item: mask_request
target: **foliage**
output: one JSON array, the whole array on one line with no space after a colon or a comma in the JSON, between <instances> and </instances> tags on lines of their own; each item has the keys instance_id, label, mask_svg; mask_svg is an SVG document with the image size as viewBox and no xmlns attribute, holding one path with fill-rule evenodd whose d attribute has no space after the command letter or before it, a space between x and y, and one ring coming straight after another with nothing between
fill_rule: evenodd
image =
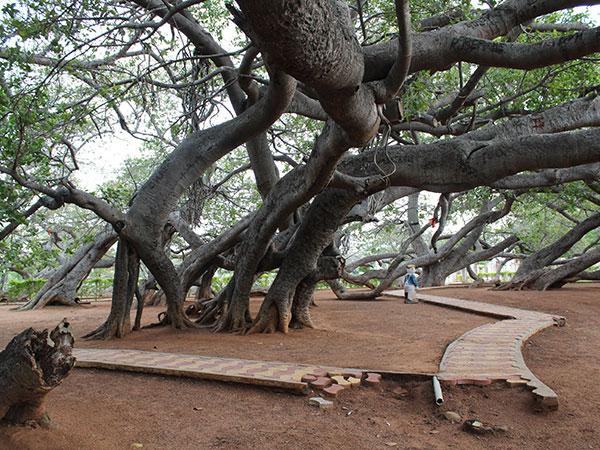
<instances>
[{"instance_id":1,"label":"foliage","mask_svg":"<svg viewBox=\"0 0 600 450\"><path fill-rule=\"evenodd\" d=\"M597 212L597 206L586 198L591 194L584 182L575 182L564 185L560 188L560 196L557 196L553 189L546 189L534 191L527 195L520 198L513 208L512 214L504 221L503 225L506 229L516 233L527 249L537 250L556 241L573 227L574 223L563 215L559 210L575 220L583 220L593 213ZM599 230L593 230L570 249L567 255L579 253L599 238L600 234Z\"/></svg>"},{"instance_id":2,"label":"foliage","mask_svg":"<svg viewBox=\"0 0 600 450\"><path fill-rule=\"evenodd\" d=\"M112 288L113 282L113 278L103 278L96 276L92 278L89 277L85 279L81 285L80 289L78 291L79 295L87 297L92 296L97 299L103 296L108 290Z\"/></svg>"},{"instance_id":3,"label":"foliage","mask_svg":"<svg viewBox=\"0 0 600 450\"><path fill-rule=\"evenodd\" d=\"M25 280L18 280L14 279L7 282L7 288L4 294L9 301L21 301L32 298L39 289L45 284L47 280L34 278L30 278Z\"/></svg>"}]
</instances>

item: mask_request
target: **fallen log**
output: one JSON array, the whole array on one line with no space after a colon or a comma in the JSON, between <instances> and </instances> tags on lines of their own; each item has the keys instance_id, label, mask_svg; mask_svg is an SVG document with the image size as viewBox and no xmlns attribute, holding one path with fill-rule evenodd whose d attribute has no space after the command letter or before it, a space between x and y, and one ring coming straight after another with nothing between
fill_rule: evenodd
<instances>
[{"instance_id":1,"label":"fallen log","mask_svg":"<svg viewBox=\"0 0 600 450\"><path fill-rule=\"evenodd\" d=\"M75 362L72 350L74 340L69 323L64 319L50 333L46 330L40 332L30 328L15 336L7 346L0 354L0 419L14 424L32 424L43 425L49 421L44 405L47 394L61 383L64 378L69 374Z\"/></svg>"}]
</instances>

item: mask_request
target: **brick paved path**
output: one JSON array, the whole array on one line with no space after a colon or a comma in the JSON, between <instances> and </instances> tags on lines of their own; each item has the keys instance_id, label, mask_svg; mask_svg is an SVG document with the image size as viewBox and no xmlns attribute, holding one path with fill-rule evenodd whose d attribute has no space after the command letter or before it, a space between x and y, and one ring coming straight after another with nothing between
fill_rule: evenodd
<instances>
[{"instance_id":1,"label":"brick paved path","mask_svg":"<svg viewBox=\"0 0 600 450\"><path fill-rule=\"evenodd\" d=\"M423 302L499 318L499 322L483 325L464 334L449 346L442 358L438 375L440 381L451 384L489 384L495 381L506 381L510 386L527 385L542 404L548 407L558 407L558 397L551 389L534 376L525 364L521 352L521 346L530 336L547 327L564 324L565 318L537 312L479 302L443 297L418 293L418 299ZM139 372L184 376L278 387L307 392L307 383L301 380L305 374L341 374L352 370L355 376L361 378L364 371L353 369L235 359L131 350L91 349L74 349L77 367L92 367ZM403 290L387 291L386 295L404 297Z\"/></svg>"},{"instance_id":2,"label":"brick paved path","mask_svg":"<svg viewBox=\"0 0 600 450\"><path fill-rule=\"evenodd\" d=\"M99 368L200 378L286 388L301 391L306 391L307 383L301 381L302 376L323 369L327 371L339 371L343 369L305 365L212 357L131 350L107 349L73 349L77 367Z\"/></svg>"},{"instance_id":3,"label":"brick paved path","mask_svg":"<svg viewBox=\"0 0 600 450\"><path fill-rule=\"evenodd\" d=\"M453 308L503 319L498 322L484 325L465 333L450 345L443 356L440 365L439 380L451 384L489 384L495 381L506 381L510 386L527 385L542 405L551 408L558 407L558 398L556 393L534 376L525 364L521 351L521 346L531 336L541 330L554 325L563 326L566 318L538 312L480 302L450 298L418 293L417 297L421 301L435 305ZM386 291L387 295L404 297L403 291Z\"/></svg>"}]
</instances>

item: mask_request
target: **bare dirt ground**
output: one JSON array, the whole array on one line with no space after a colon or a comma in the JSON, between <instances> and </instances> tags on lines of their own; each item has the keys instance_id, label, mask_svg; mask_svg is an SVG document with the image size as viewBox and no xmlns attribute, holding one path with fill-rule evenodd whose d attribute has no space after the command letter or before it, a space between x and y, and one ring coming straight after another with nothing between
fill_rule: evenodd
<instances>
[{"instance_id":1,"label":"bare dirt ground","mask_svg":"<svg viewBox=\"0 0 600 450\"><path fill-rule=\"evenodd\" d=\"M571 286L550 292L495 292L484 289L444 289L427 292L565 315L567 326L545 330L528 341L523 351L528 367L544 382L557 392L561 403L558 411L546 412L538 410L529 390L518 388L510 389L502 385L444 387L445 404L436 407L430 383L407 378L385 379L381 390L362 387L341 393L330 410L321 410L308 405L308 397L257 387L198 380L75 368L63 384L49 394L46 408L55 426L47 429L0 425L0 449L129 449L140 443L144 449L443 449L600 449L600 407L597 384L600 371L600 285ZM435 372L446 346L463 333L492 319L424 304L404 305L400 299L382 298L376 301L338 301L328 292L318 292L317 305L311 312L317 329L280 334L241 336L211 333L206 329L177 331L163 328L146 329L113 341L85 341L79 338L99 325L107 316L110 304L103 302L74 308L50 307L40 311L14 312L7 306L0 306L0 348L4 347L15 334L30 326L39 329L54 327L64 316L71 320L79 348L124 348L253 359L424 373ZM463 420L472 418L507 427L507 431L485 436L473 436L442 416L447 410L459 413ZM144 322L152 323L162 308L146 308ZM252 306L255 312L260 300L253 300Z\"/></svg>"}]
</instances>

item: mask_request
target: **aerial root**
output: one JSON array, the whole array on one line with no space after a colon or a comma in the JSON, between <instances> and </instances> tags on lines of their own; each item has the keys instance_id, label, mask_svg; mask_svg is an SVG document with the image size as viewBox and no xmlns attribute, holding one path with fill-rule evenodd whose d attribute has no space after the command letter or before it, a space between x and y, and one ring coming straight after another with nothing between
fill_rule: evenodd
<instances>
[{"instance_id":1,"label":"aerial root","mask_svg":"<svg viewBox=\"0 0 600 450\"><path fill-rule=\"evenodd\" d=\"M82 339L89 340L107 340L118 335L116 331L117 327L114 325L109 326L105 321L105 323L89 333L83 336L82 335Z\"/></svg>"},{"instance_id":2,"label":"aerial root","mask_svg":"<svg viewBox=\"0 0 600 450\"><path fill-rule=\"evenodd\" d=\"M213 328L213 333L225 332L242 335L246 333L249 327L249 323L243 317L242 319L229 317L229 315L223 315L215 324Z\"/></svg>"},{"instance_id":3,"label":"aerial root","mask_svg":"<svg viewBox=\"0 0 600 450\"><path fill-rule=\"evenodd\" d=\"M204 299L201 304L198 310L199 317L196 321L197 324L210 325L215 325L220 315L222 315L222 302L220 302L217 297L209 299Z\"/></svg>"},{"instance_id":4,"label":"aerial root","mask_svg":"<svg viewBox=\"0 0 600 450\"><path fill-rule=\"evenodd\" d=\"M314 329L315 327L311 319L309 318L304 318L301 320L295 317L291 320L289 327L289 328L294 329L300 329L309 328Z\"/></svg>"},{"instance_id":5,"label":"aerial root","mask_svg":"<svg viewBox=\"0 0 600 450\"><path fill-rule=\"evenodd\" d=\"M248 334L265 333L274 333L277 329L279 314L276 306L273 303L269 308L267 312L263 314L259 313L254 322L252 326L248 331ZM287 333L287 330L281 330Z\"/></svg>"}]
</instances>

